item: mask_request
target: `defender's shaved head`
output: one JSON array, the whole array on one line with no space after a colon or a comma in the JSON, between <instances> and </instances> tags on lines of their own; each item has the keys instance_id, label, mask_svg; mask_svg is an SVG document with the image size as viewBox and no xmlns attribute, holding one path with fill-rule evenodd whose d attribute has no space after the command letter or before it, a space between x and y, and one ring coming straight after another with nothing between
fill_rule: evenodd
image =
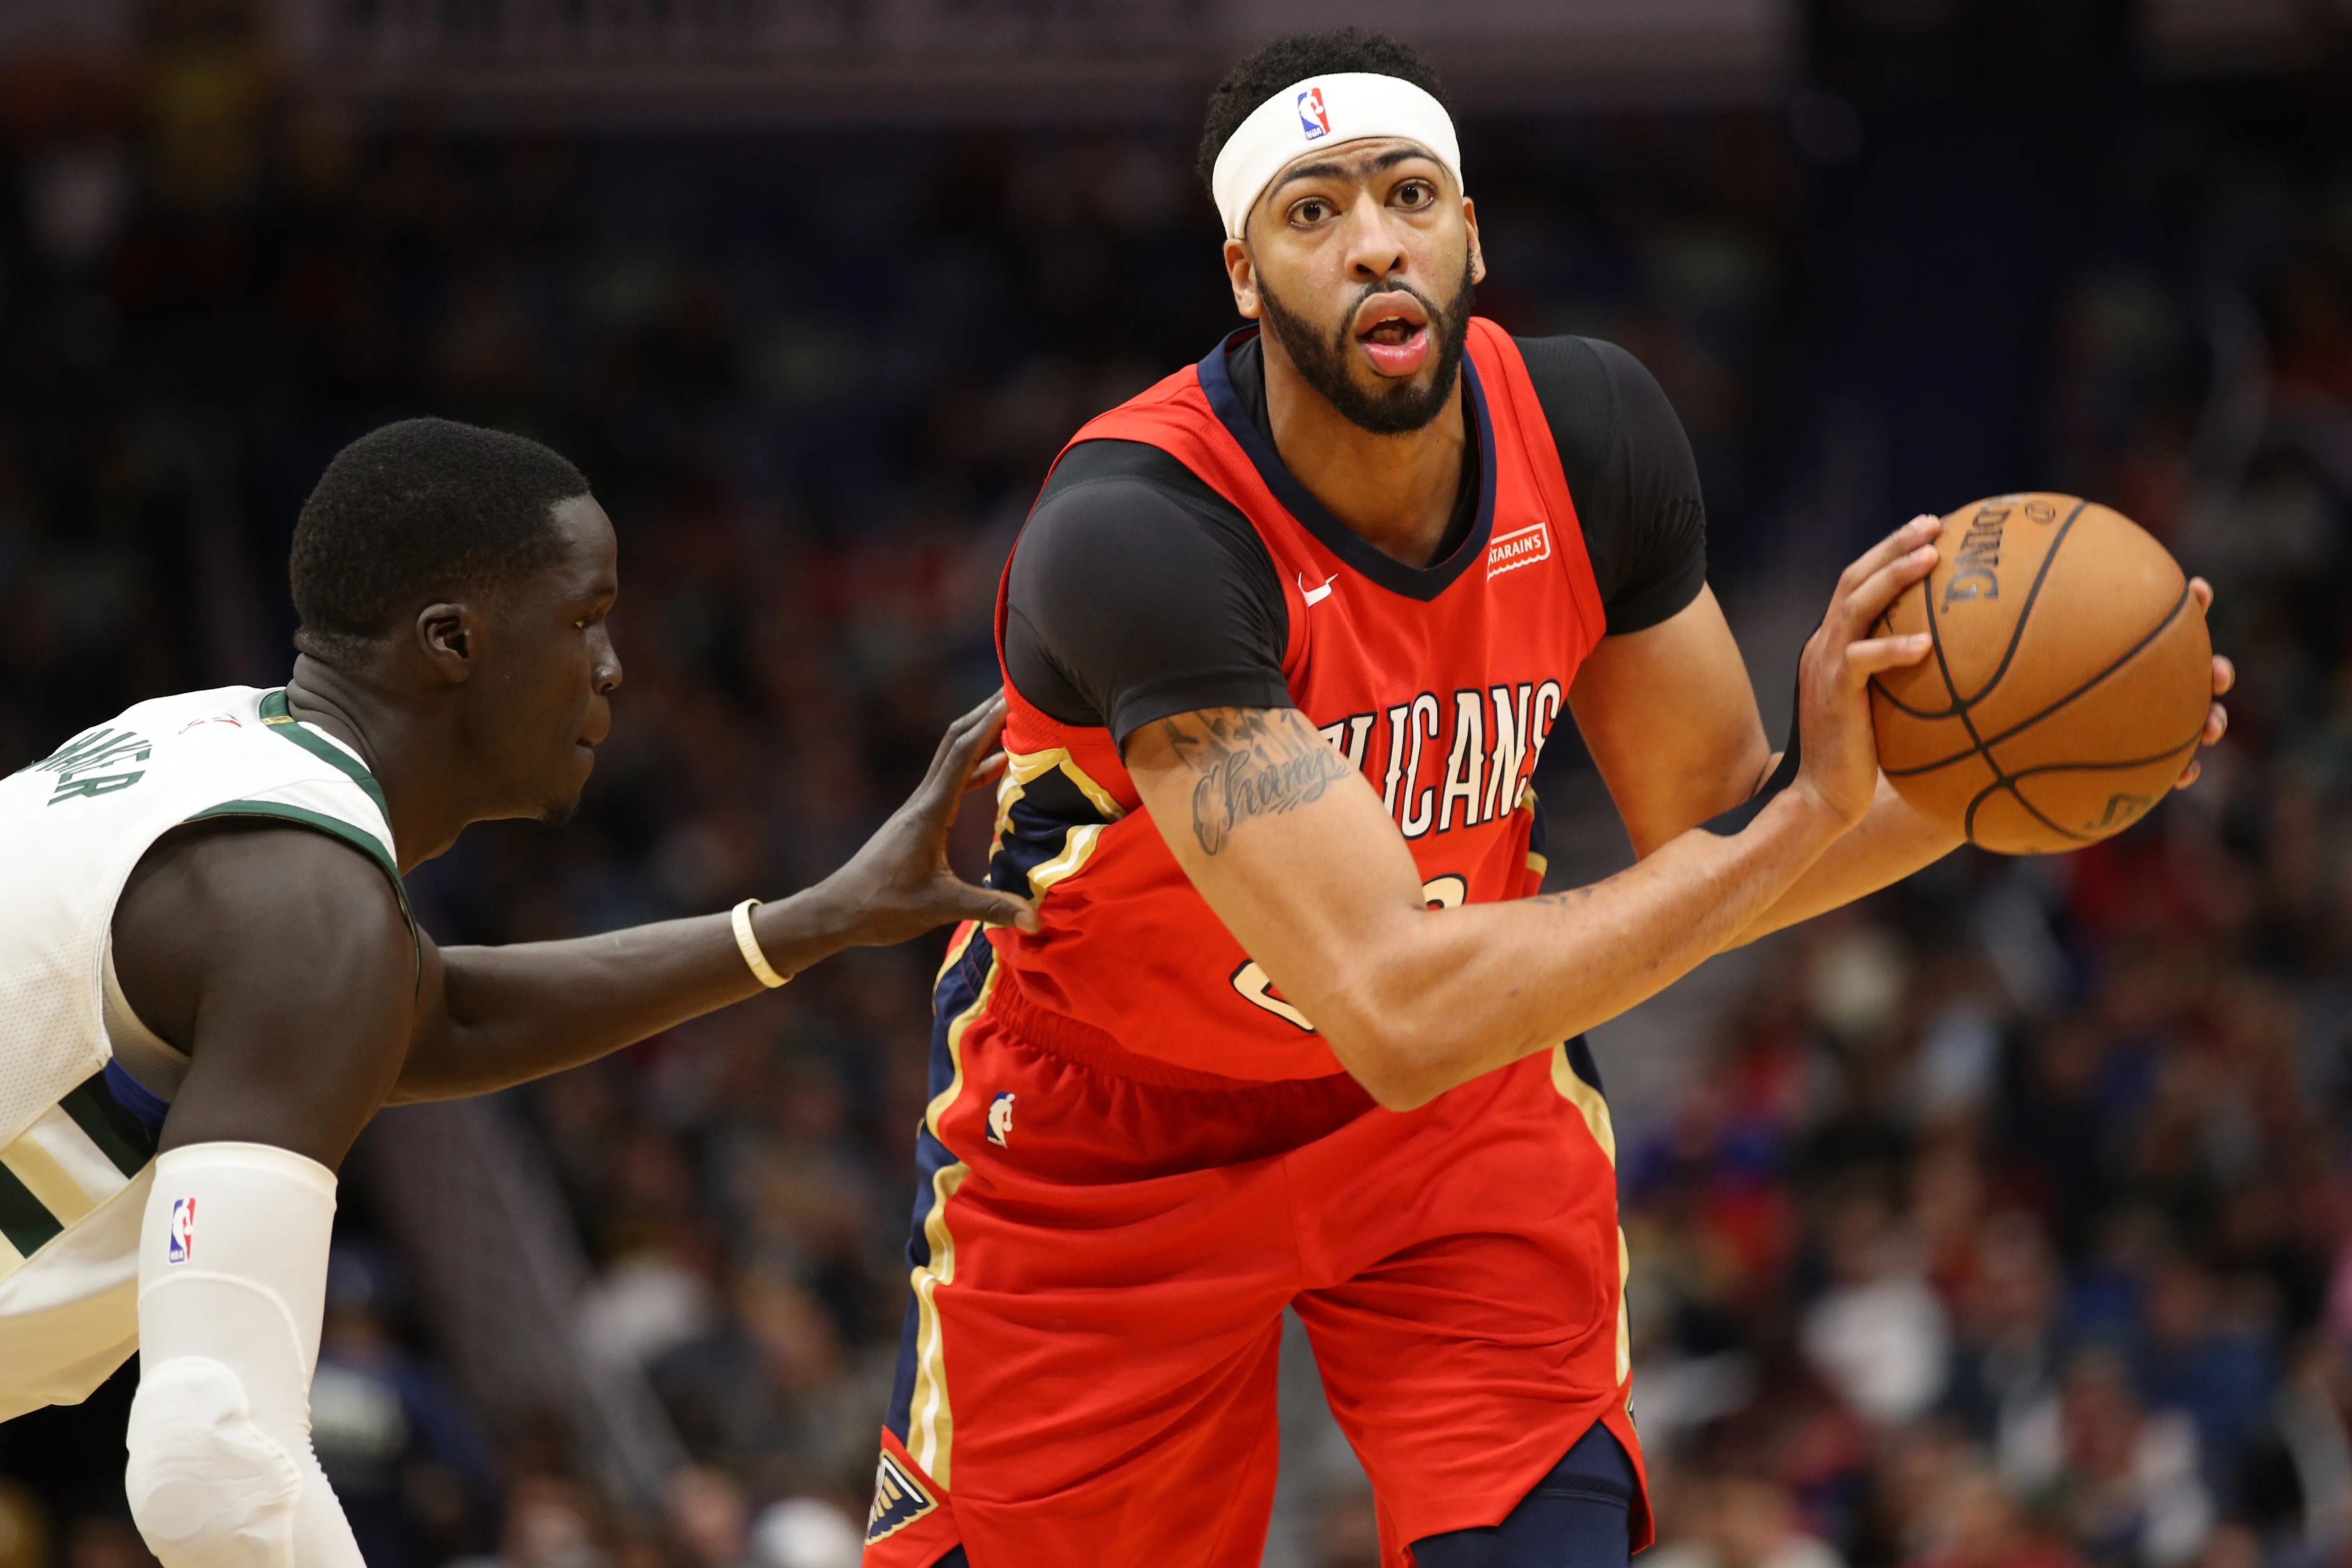
<instances>
[{"instance_id":1,"label":"defender's shaved head","mask_svg":"<svg viewBox=\"0 0 2352 1568\"><path fill-rule=\"evenodd\" d=\"M329 663L345 662L386 638L425 605L518 580L554 563L562 548L552 512L557 504L590 493L589 482L571 462L535 440L439 418L417 417L383 426L349 444L332 459L302 509L293 537L289 565L292 597L301 620L295 642L303 653Z\"/></svg>"}]
</instances>

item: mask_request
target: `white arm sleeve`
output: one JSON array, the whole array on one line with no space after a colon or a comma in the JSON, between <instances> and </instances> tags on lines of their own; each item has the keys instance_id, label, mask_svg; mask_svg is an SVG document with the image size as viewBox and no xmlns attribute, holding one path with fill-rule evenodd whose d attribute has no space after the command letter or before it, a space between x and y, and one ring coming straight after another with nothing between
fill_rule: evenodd
<instances>
[{"instance_id":1,"label":"white arm sleeve","mask_svg":"<svg viewBox=\"0 0 2352 1568\"><path fill-rule=\"evenodd\" d=\"M337 1178L316 1162L271 1146L216 1142L175 1149L160 1156L142 1227L138 1299L142 1374L129 1422L126 1489L134 1521L163 1568L364 1568L354 1538L311 1448L309 1394L319 1346Z\"/></svg>"}]
</instances>

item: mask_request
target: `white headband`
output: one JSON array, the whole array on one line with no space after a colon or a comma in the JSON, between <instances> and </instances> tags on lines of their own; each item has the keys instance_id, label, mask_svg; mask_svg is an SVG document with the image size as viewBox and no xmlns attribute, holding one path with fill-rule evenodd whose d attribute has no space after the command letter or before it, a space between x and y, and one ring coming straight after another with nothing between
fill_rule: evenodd
<instances>
[{"instance_id":1,"label":"white headband","mask_svg":"<svg viewBox=\"0 0 2352 1568\"><path fill-rule=\"evenodd\" d=\"M1229 237L1240 238L1249 209L1286 165L1310 151L1372 137L1397 137L1415 142L1430 152L1462 185L1461 163L1456 132L1448 112L1429 92L1400 78L1351 71L1306 79L1277 92L1254 110L1233 133L1215 160L1211 186Z\"/></svg>"}]
</instances>

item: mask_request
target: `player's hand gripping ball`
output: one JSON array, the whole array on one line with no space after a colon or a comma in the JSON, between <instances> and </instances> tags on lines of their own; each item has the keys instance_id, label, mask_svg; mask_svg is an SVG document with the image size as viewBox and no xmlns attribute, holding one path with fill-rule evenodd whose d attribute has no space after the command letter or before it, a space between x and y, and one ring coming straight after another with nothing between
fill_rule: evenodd
<instances>
[{"instance_id":1,"label":"player's hand gripping ball","mask_svg":"<svg viewBox=\"0 0 2352 1568\"><path fill-rule=\"evenodd\" d=\"M2207 733L2217 685L2202 599L2165 547L2114 510L2070 496L2036 493L1992 497L1944 517L1932 574L1898 598L1881 621L1894 634L1932 632L1927 658L1873 678L1871 694L1881 769L1909 805L1987 849L2017 855L2070 850L2115 834L2142 816L2184 777Z\"/></svg>"}]
</instances>

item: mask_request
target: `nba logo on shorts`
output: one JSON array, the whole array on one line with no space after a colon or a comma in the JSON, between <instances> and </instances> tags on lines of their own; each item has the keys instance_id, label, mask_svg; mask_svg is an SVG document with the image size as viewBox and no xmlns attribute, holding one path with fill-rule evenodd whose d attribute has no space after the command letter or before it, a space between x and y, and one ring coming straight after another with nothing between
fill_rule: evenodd
<instances>
[{"instance_id":1,"label":"nba logo on shorts","mask_svg":"<svg viewBox=\"0 0 2352 1568\"><path fill-rule=\"evenodd\" d=\"M167 1239L167 1264L176 1265L187 1262L192 1254L194 1203L193 1196L173 1200L169 1221Z\"/></svg>"},{"instance_id":2,"label":"nba logo on shorts","mask_svg":"<svg viewBox=\"0 0 2352 1568\"><path fill-rule=\"evenodd\" d=\"M1297 109L1301 121L1304 139L1309 142L1319 140L1329 133L1330 128L1321 92L1319 87L1311 87L1297 94Z\"/></svg>"},{"instance_id":3,"label":"nba logo on shorts","mask_svg":"<svg viewBox=\"0 0 2352 1568\"><path fill-rule=\"evenodd\" d=\"M989 1142L999 1146L1009 1146L1009 1137L1012 1128L1015 1094L1010 1091L1001 1091L994 1097L988 1112L986 1137Z\"/></svg>"}]
</instances>

